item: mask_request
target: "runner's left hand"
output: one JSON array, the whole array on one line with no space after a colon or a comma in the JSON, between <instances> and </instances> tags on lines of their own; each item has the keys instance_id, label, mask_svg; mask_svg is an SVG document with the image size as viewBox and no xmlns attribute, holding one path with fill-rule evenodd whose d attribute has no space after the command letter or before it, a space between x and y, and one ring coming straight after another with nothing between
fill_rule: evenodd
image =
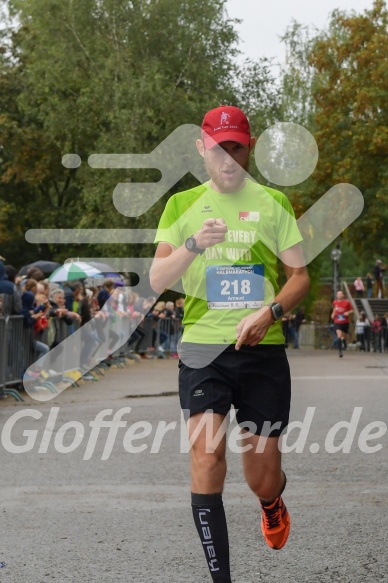
<instances>
[{"instance_id":1,"label":"runner's left hand","mask_svg":"<svg viewBox=\"0 0 388 583\"><path fill-rule=\"evenodd\" d=\"M269 306L265 306L257 312L242 319L236 328L236 332L237 342L235 346L235 350L239 350L242 344L253 346L257 345L264 337L270 327L273 323L273 317Z\"/></svg>"}]
</instances>

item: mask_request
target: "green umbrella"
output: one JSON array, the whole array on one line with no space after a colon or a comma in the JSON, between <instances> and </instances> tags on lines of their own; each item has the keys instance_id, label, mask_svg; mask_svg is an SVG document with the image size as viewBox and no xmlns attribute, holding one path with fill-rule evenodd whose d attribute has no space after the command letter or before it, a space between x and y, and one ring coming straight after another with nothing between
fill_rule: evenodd
<instances>
[{"instance_id":1,"label":"green umbrella","mask_svg":"<svg viewBox=\"0 0 388 583\"><path fill-rule=\"evenodd\" d=\"M78 261L73 261L75 262L66 263L53 272L49 278L49 282L62 282L78 280L84 279L90 277L94 277L98 275L101 275L101 271L90 265L84 262Z\"/></svg>"}]
</instances>

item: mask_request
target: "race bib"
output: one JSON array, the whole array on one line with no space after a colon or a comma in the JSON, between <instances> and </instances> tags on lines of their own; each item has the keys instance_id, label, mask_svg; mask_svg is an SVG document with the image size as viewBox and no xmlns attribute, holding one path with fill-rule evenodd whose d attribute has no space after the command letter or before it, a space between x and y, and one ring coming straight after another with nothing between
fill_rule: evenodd
<instances>
[{"instance_id":1,"label":"race bib","mask_svg":"<svg viewBox=\"0 0 388 583\"><path fill-rule=\"evenodd\" d=\"M344 315L342 314L338 315L337 316L337 320L340 321L344 321L346 319Z\"/></svg>"},{"instance_id":2,"label":"race bib","mask_svg":"<svg viewBox=\"0 0 388 583\"><path fill-rule=\"evenodd\" d=\"M258 308L262 307L264 300L264 264L256 264L258 265L218 266L220 265L207 266L206 271L206 288L208 307L210 309L229 309Z\"/></svg>"}]
</instances>

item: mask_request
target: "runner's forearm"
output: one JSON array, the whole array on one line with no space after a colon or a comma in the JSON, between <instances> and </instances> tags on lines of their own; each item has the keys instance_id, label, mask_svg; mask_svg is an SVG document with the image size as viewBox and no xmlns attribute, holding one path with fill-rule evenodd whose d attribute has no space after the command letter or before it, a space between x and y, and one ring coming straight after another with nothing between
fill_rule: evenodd
<instances>
[{"instance_id":1,"label":"runner's forearm","mask_svg":"<svg viewBox=\"0 0 388 583\"><path fill-rule=\"evenodd\" d=\"M282 305L284 314L298 306L308 293L310 285L310 280L307 271L298 274L293 273L281 290L276 296L273 301L278 302Z\"/></svg>"},{"instance_id":2,"label":"runner's forearm","mask_svg":"<svg viewBox=\"0 0 388 583\"><path fill-rule=\"evenodd\" d=\"M198 254L191 251L188 251L184 245L174 250L169 256L162 258L155 258L150 270L150 283L153 290L157 293L161 293L166 289L171 288L182 276L193 262L198 256Z\"/></svg>"}]
</instances>

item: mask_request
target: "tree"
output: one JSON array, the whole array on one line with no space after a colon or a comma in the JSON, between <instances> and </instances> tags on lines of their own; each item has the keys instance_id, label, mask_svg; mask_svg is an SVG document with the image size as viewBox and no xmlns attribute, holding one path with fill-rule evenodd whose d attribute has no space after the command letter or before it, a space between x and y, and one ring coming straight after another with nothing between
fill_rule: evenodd
<instances>
[{"instance_id":1,"label":"tree","mask_svg":"<svg viewBox=\"0 0 388 583\"><path fill-rule=\"evenodd\" d=\"M0 113L0 207L4 227L16 238L30 228L50 228L154 226L159 207L137 222L120 215L112 204L112 191L117 182L130 179L135 175L125 170L105 171L92 170L85 162L91 153L148 153L182 123L200 123L205 110L224 102L233 103L237 100L234 84L237 34L225 11L225 0L19 0L2 1L14 22L4 31L0 64L0 93L3 97ZM43 250L46 257L64 258L76 252L76 248L51 245ZM79 168L65 169L60 160L66 153L77 153L83 161ZM155 180L155 173L145 170L140 178ZM94 249L78 248L78 254L98 252ZM112 249L113 253L128 254L128 248Z\"/></svg>"},{"instance_id":2,"label":"tree","mask_svg":"<svg viewBox=\"0 0 388 583\"><path fill-rule=\"evenodd\" d=\"M318 35L310 54L310 62L315 70L312 89L315 106L315 134L320 150L320 161L314 177L318 192L322 193L336 183L347 182L354 184L363 192L365 200L365 210L354 226L348 229L347 235L357 252L367 257L372 253L385 254L387 247L388 215L388 62L386 56L388 52L388 12L384 0L375 0L373 8L360 15L335 11L332 15L328 31Z\"/></svg>"}]
</instances>

